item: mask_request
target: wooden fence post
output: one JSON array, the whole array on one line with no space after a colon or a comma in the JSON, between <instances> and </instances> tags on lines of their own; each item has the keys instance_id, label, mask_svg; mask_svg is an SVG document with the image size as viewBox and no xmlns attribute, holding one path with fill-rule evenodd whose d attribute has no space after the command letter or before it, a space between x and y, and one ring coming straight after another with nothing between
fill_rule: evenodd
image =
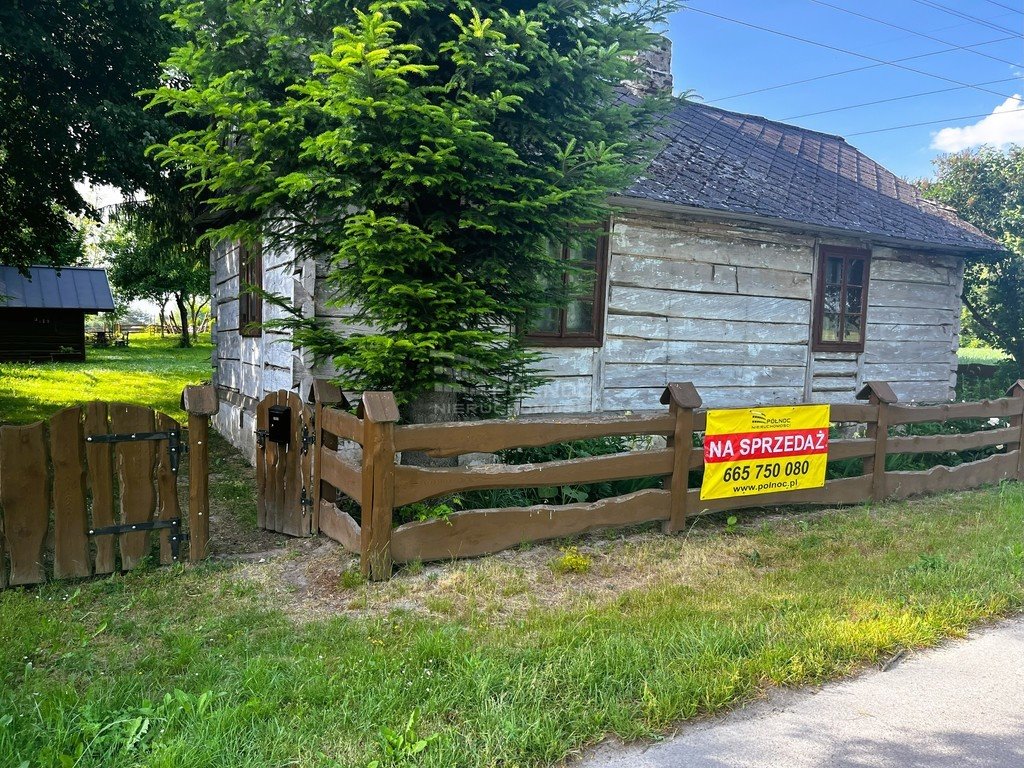
<instances>
[{"instance_id":1,"label":"wooden fence post","mask_svg":"<svg viewBox=\"0 0 1024 768\"><path fill-rule=\"evenodd\" d=\"M361 538L361 571L364 577L377 581L390 579L392 568L391 537L392 531L395 487L395 464L394 425L400 418L396 401L392 392L364 392L359 409L359 416L364 419L364 433L362 467Z\"/></svg>"},{"instance_id":2,"label":"wooden fence post","mask_svg":"<svg viewBox=\"0 0 1024 768\"><path fill-rule=\"evenodd\" d=\"M349 409L349 401L336 385L326 379L317 379L312 382L308 399L314 406L314 429L315 437L313 447L313 479L312 534L319 534L319 524L321 500L336 501L335 489L329 485L325 490L322 481L322 469L321 450L337 451L338 445L338 436L323 431L323 412L326 407L338 406L344 409Z\"/></svg>"},{"instance_id":3,"label":"wooden fence post","mask_svg":"<svg viewBox=\"0 0 1024 768\"><path fill-rule=\"evenodd\" d=\"M1010 418L1010 425L1020 429L1020 437L1016 443L1016 448L1018 452L1018 458L1016 474L1016 479L1024 483L1024 416L1015 416ZM1008 389L1007 395L1010 397L1020 398L1024 399L1024 379L1020 379Z\"/></svg>"},{"instance_id":4,"label":"wooden fence post","mask_svg":"<svg viewBox=\"0 0 1024 768\"><path fill-rule=\"evenodd\" d=\"M209 535L209 459L208 444L210 416L217 413L219 406L215 388L211 385L185 387L182 396L182 406L188 415L189 461L189 560L196 563L206 557Z\"/></svg>"},{"instance_id":5,"label":"wooden fence post","mask_svg":"<svg viewBox=\"0 0 1024 768\"><path fill-rule=\"evenodd\" d=\"M866 383L855 397L860 400L867 400L870 404L878 406L877 420L868 424L867 437L874 440L874 454L864 459L864 473L872 475L871 501L878 502L884 500L887 494L887 486L885 466L886 462L889 422L888 408L890 404L897 402L897 397L888 383L874 381Z\"/></svg>"},{"instance_id":6,"label":"wooden fence post","mask_svg":"<svg viewBox=\"0 0 1024 768\"><path fill-rule=\"evenodd\" d=\"M674 433L667 443L674 450L673 473L667 480L671 494L670 518L662 525L665 533L675 533L685 529L688 512L689 475L693 444L694 411L701 406L702 400L692 382L670 383L661 396L661 403L668 406L675 419Z\"/></svg>"}]
</instances>

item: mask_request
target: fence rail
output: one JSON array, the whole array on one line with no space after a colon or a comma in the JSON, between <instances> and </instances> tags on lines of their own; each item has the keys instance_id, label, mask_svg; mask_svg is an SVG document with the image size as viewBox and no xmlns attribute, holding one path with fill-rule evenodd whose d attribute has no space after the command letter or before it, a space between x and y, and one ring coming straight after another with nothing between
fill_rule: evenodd
<instances>
[{"instance_id":1,"label":"fence rail","mask_svg":"<svg viewBox=\"0 0 1024 768\"><path fill-rule=\"evenodd\" d=\"M50 577L58 579L90 577L134 568L152 551L154 534L159 540L159 562L169 564L178 558L182 542L189 540L189 558L194 561L204 558L209 534L208 465L207 442L209 416L216 411L216 398L211 387L188 387L182 398L188 417L187 437L177 421L152 409L123 403L92 402L62 410L43 423L0 426L0 587L38 584ZM179 503L178 471L187 448L189 465L189 499L187 534Z\"/></svg>"},{"instance_id":2,"label":"fence rail","mask_svg":"<svg viewBox=\"0 0 1024 768\"><path fill-rule=\"evenodd\" d=\"M690 516L733 509L800 504L851 504L976 487L1009 479L1024 480L1024 384L1021 380L1001 400L924 406L900 404L886 382L872 382L857 396L865 403L832 405L832 422L866 425L866 436L838 439L830 442L828 461L863 460L862 474L829 480L823 488L701 501L699 488L690 487L690 472L703 468L703 457L694 437L706 429L706 415L698 391L690 383L670 384L662 399L667 412L412 425L398 425L398 409L391 393L365 393L357 415L350 414L343 396L317 403L319 481L315 502L321 530L361 556L362 573L374 579L389 579L393 563L470 557L499 551L526 542L562 537L600 528L661 521L667 533L682 530ZM445 517L393 526L396 507L467 491L575 485L663 476L664 488L643 490L594 502L460 511ZM445 468L398 465L400 452L416 450L437 458L540 446L577 440L618 436L662 436L667 447L601 456L519 465L499 464ZM886 457L896 454L961 452L1001 446L1003 452L953 467L936 466L924 471L886 471ZM892 434L894 428L930 422L997 419L1008 425L959 434L921 435ZM359 522L333 502L339 492L360 505ZM343 458L336 449L345 440L363 448L360 461Z\"/></svg>"}]
</instances>

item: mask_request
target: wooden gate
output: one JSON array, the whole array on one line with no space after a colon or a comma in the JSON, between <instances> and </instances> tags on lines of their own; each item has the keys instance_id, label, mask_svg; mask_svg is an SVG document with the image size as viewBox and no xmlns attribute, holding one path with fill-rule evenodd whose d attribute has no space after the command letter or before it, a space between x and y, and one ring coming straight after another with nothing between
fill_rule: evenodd
<instances>
[{"instance_id":1,"label":"wooden gate","mask_svg":"<svg viewBox=\"0 0 1024 768\"><path fill-rule=\"evenodd\" d=\"M257 454L256 461L258 492L257 522L260 528L299 537L311 536L315 531L313 516L314 493L313 488L315 424L312 408L304 404L296 393L280 390L266 396L258 405L256 413Z\"/></svg>"},{"instance_id":2,"label":"wooden gate","mask_svg":"<svg viewBox=\"0 0 1024 768\"><path fill-rule=\"evenodd\" d=\"M206 432L209 415L216 411L216 399L211 387L189 387L185 395L190 427L187 438L177 421L150 408L120 403L94 402L61 410L47 421L21 426L0 426L0 587L41 583L50 575L56 579L88 577L132 569L155 550L154 534L159 537L159 562L169 564L181 558L183 542L190 540L189 559L198 560L205 556L208 533L207 463ZM178 478L187 446L189 450L189 526L186 534L178 491Z\"/></svg>"}]
</instances>

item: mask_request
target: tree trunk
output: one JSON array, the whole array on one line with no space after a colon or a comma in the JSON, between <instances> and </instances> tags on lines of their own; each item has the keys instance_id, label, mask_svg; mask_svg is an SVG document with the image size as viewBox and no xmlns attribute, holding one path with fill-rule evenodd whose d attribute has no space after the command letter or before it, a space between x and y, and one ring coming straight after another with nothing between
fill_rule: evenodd
<instances>
[{"instance_id":1,"label":"tree trunk","mask_svg":"<svg viewBox=\"0 0 1024 768\"><path fill-rule=\"evenodd\" d=\"M437 390L419 396L403 408L403 415L408 423L433 423L458 420L457 407L457 395L454 391L444 390ZM458 457L440 458L432 457L421 451L404 451L402 455L402 464L421 467L454 467L458 465Z\"/></svg>"},{"instance_id":2,"label":"tree trunk","mask_svg":"<svg viewBox=\"0 0 1024 768\"><path fill-rule=\"evenodd\" d=\"M193 296L188 301L188 313L193 319L193 341L199 341L199 315L206 303Z\"/></svg>"},{"instance_id":3,"label":"tree trunk","mask_svg":"<svg viewBox=\"0 0 1024 768\"><path fill-rule=\"evenodd\" d=\"M180 347L187 348L191 346L191 340L189 332L189 326L188 309L183 295L179 293L175 293L175 300L179 311L180 319L180 328L181 334Z\"/></svg>"}]
</instances>

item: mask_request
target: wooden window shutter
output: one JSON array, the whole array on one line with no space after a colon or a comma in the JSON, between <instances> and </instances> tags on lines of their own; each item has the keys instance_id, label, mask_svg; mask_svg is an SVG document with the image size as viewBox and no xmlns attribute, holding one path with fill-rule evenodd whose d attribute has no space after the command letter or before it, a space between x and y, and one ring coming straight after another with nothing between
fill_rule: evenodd
<instances>
[{"instance_id":1,"label":"wooden window shutter","mask_svg":"<svg viewBox=\"0 0 1024 768\"><path fill-rule=\"evenodd\" d=\"M263 289L262 243L255 243L241 243L239 247L239 331L242 336L257 337L262 336L263 308L263 296L246 289L251 287Z\"/></svg>"}]
</instances>

